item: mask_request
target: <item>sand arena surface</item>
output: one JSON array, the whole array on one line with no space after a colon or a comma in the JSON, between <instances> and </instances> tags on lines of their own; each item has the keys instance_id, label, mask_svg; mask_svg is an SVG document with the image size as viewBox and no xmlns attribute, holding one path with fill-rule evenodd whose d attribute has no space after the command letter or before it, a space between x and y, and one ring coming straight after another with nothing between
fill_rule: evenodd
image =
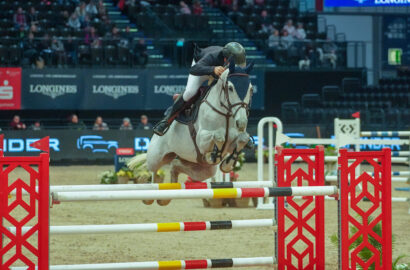
<instances>
[{"instance_id":1,"label":"sand arena surface","mask_svg":"<svg viewBox=\"0 0 410 270\"><path fill-rule=\"evenodd\" d=\"M165 260L246 257L274 256L275 248L273 231L269 228L252 228L246 229L194 232L146 233L117 234L107 235L87 235L51 236L50 243L50 265L148 261ZM167 206L161 207L156 204L146 206L140 201L81 202L65 203L54 206L50 211L51 225L110 224L145 223L219 220L273 218L273 211L267 210L256 210L252 208L204 208L201 200L174 200ZM51 166L50 171L50 179L51 185L70 185L99 184L97 174L113 166ZM393 232L396 236L396 242L394 246L393 259L402 254L410 255L410 231L408 227L410 223L410 216L407 212L409 207L408 203L393 203ZM325 213L326 269L337 269L337 247L330 243L329 237L337 231L337 201L326 201L326 208ZM257 179L257 172L256 163L247 163L240 173L240 180L247 181ZM393 196L402 197L409 196L409 193L393 191ZM403 183L393 183L393 187L404 187L409 185ZM269 267L247 267L251 269L272 269ZM393 170L406 170L407 166L393 168ZM185 181L186 177L181 174L180 181Z\"/></svg>"}]
</instances>

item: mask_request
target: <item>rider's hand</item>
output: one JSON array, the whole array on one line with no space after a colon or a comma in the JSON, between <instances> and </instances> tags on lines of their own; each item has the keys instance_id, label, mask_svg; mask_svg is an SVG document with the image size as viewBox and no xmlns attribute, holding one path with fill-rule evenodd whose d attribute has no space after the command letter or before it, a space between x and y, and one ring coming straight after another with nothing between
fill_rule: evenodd
<instances>
[{"instance_id":1,"label":"rider's hand","mask_svg":"<svg viewBox=\"0 0 410 270\"><path fill-rule=\"evenodd\" d=\"M218 76L221 76L222 74L225 70L225 68L221 66L217 66L215 67L214 68L214 74Z\"/></svg>"}]
</instances>

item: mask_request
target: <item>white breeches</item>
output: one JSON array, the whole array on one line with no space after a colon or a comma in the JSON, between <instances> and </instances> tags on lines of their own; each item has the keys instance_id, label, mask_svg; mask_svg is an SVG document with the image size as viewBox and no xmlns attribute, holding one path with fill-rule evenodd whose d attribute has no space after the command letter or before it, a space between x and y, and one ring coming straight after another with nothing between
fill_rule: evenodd
<instances>
[{"instance_id":1,"label":"white breeches","mask_svg":"<svg viewBox=\"0 0 410 270\"><path fill-rule=\"evenodd\" d=\"M183 100L185 101L189 101L197 92L199 88L203 83L209 79L209 77L208 75L200 76L196 76L189 74L186 88L183 94ZM195 61L194 59L191 66L195 65Z\"/></svg>"}]
</instances>

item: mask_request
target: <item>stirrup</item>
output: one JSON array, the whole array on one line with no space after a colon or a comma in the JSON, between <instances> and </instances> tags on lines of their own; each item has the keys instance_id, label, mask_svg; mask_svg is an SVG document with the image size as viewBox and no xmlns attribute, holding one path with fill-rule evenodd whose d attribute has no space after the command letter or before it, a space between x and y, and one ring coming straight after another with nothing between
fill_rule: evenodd
<instances>
[{"instance_id":1,"label":"stirrup","mask_svg":"<svg viewBox=\"0 0 410 270\"><path fill-rule=\"evenodd\" d=\"M170 126L170 124L166 123L169 121L165 120L162 120L156 124L153 129L154 133L159 136L163 136L168 130ZM166 124L166 128L160 132L157 129L159 125L163 124L164 123Z\"/></svg>"}]
</instances>

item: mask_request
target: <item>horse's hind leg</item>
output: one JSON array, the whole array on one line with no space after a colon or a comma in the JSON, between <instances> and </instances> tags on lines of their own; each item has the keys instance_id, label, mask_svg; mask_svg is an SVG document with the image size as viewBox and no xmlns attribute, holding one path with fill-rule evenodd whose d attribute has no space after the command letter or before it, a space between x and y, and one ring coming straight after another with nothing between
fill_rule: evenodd
<instances>
[{"instance_id":1,"label":"horse's hind leg","mask_svg":"<svg viewBox=\"0 0 410 270\"><path fill-rule=\"evenodd\" d=\"M181 164L179 160L180 159L175 159L172 161L170 175L171 173L171 183L177 183L178 181L178 177L181 172ZM162 206L165 206L169 204L171 200L157 200L157 203Z\"/></svg>"},{"instance_id":2,"label":"horse's hind leg","mask_svg":"<svg viewBox=\"0 0 410 270\"><path fill-rule=\"evenodd\" d=\"M163 156L160 156L159 153L150 152L148 155L147 162L147 166L149 170L153 173L153 183L160 183L164 182L164 178L160 177L157 173L160 168L166 164L170 163L175 157L175 153L169 153ZM148 205L152 204L155 200L143 200L144 204ZM157 156L154 155L157 154Z\"/></svg>"}]
</instances>

